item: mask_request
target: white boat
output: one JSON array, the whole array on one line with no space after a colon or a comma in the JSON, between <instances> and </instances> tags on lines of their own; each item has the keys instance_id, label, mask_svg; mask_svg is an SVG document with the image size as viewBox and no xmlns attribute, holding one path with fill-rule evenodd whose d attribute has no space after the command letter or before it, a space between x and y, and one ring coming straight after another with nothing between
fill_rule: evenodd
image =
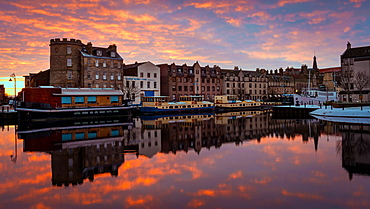
<instances>
[{"instance_id":1,"label":"white boat","mask_svg":"<svg viewBox=\"0 0 370 209\"><path fill-rule=\"evenodd\" d=\"M294 101L294 105L298 105L296 104L303 105L321 105L326 102L329 101L338 101L337 92L335 91L325 91L313 90L309 90L300 95L296 94L293 95Z\"/></svg>"},{"instance_id":2,"label":"white boat","mask_svg":"<svg viewBox=\"0 0 370 209\"><path fill-rule=\"evenodd\" d=\"M322 108L313 111L309 114L318 119L334 122L345 123L353 123L370 124L370 106L364 106L363 108L359 107L339 108L332 108L328 109Z\"/></svg>"}]
</instances>

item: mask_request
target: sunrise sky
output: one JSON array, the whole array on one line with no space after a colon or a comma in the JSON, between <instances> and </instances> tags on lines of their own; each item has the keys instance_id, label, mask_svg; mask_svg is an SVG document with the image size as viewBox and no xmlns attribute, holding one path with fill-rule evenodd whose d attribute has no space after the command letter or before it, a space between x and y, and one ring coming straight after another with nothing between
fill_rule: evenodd
<instances>
[{"instance_id":1,"label":"sunrise sky","mask_svg":"<svg viewBox=\"0 0 370 209\"><path fill-rule=\"evenodd\" d=\"M312 57L316 54L319 68L340 66L339 60L346 47L348 40L354 47L370 45L370 0L228 0L213 1L201 0L116 0L85 0L79 1L61 0L12 0L8 1L0 0L0 84L5 84L8 93L14 92L14 82L8 82L10 74L15 73L17 77L17 89L23 86L22 77L32 72L35 73L49 68L49 41L53 38L71 38L80 39L83 43L92 42L94 46L106 47L115 43L126 64L144 61L150 61L155 64L168 63L185 64L192 65L196 60L202 65L218 65L222 68L231 69L236 65L245 70L253 70L257 68L272 69L285 68L289 66L300 68L303 63L312 68Z\"/></svg>"}]
</instances>

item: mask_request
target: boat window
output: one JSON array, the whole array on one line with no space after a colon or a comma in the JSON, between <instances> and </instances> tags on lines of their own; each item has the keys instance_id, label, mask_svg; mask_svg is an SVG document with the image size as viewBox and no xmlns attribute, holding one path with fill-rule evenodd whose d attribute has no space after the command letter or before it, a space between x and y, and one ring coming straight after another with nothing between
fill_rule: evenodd
<instances>
[{"instance_id":1,"label":"boat window","mask_svg":"<svg viewBox=\"0 0 370 209\"><path fill-rule=\"evenodd\" d=\"M77 140L81 140L85 138L84 136L84 132L79 132L75 134L75 139Z\"/></svg>"},{"instance_id":2,"label":"boat window","mask_svg":"<svg viewBox=\"0 0 370 209\"><path fill-rule=\"evenodd\" d=\"M64 104L71 104L72 102L72 101L71 97L62 97L61 103Z\"/></svg>"},{"instance_id":3,"label":"boat window","mask_svg":"<svg viewBox=\"0 0 370 209\"><path fill-rule=\"evenodd\" d=\"M111 103L118 103L119 101L119 100L118 96L110 96Z\"/></svg>"},{"instance_id":4,"label":"boat window","mask_svg":"<svg viewBox=\"0 0 370 209\"><path fill-rule=\"evenodd\" d=\"M84 102L84 97L82 96L77 96L73 99L75 100L75 104L83 104Z\"/></svg>"},{"instance_id":5,"label":"boat window","mask_svg":"<svg viewBox=\"0 0 370 209\"><path fill-rule=\"evenodd\" d=\"M62 134L62 141L68 141L72 140L72 134L70 133L66 133L68 134Z\"/></svg>"},{"instance_id":6,"label":"boat window","mask_svg":"<svg viewBox=\"0 0 370 209\"><path fill-rule=\"evenodd\" d=\"M88 103L96 103L96 96L88 96Z\"/></svg>"}]
</instances>

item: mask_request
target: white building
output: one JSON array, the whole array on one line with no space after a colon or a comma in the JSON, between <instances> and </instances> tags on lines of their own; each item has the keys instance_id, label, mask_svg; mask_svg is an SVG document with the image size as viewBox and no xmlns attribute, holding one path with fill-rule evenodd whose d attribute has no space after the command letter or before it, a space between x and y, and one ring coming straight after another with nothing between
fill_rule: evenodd
<instances>
[{"instance_id":1,"label":"white building","mask_svg":"<svg viewBox=\"0 0 370 209\"><path fill-rule=\"evenodd\" d=\"M142 96L160 96L160 68L149 61L145 62L132 64L123 66L124 74L124 86L123 90L125 94L125 98L129 98L133 100L133 104L140 104Z\"/></svg>"}]
</instances>

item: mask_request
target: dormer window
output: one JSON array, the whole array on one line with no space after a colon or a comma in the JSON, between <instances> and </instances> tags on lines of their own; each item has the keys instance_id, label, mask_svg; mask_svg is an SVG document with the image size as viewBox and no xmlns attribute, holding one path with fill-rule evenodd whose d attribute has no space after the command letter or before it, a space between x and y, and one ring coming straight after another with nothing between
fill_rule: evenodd
<instances>
[{"instance_id":1,"label":"dormer window","mask_svg":"<svg viewBox=\"0 0 370 209\"><path fill-rule=\"evenodd\" d=\"M110 55L112 57L116 57L116 53L115 52L111 52Z\"/></svg>"},{"instance_id":2,"label":"dormer window","mask_svg":"<svg viewBox=\"0 0 370 209\"><path fill-rule=\"evenodd\" d=\"M97 50L97 56L102 56L102 51L101 50Z\"/></svg>"}]
</instances>

